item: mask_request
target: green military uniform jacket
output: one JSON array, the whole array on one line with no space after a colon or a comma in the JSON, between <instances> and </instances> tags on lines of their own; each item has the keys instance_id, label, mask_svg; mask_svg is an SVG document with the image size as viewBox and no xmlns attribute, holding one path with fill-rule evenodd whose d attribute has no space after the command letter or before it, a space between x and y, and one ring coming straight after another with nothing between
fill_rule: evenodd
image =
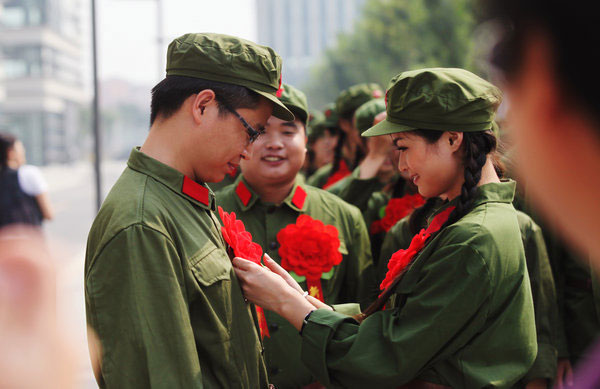
<instances>
[{"instance_id":1,"label":"green military uniform jacket","mask_svg":"<svg viewBox=\"0 0 600 389\"><path fill-rule=\"evenodd\" d=\"M557 357L557 350L559 346L559 333L558 310L555 285L543 235L539 226L525 213L517 210L517 218L522 238L530 281L534 306L538 352L535 363L521 381L523 385L535 379L541 378L552 381L556 375ZM392 254L398 250L408 248L413 236L409 226L409 217L407 216L393 226L385 237L381 252L380 265L377 270L377 275L379 282L383 279L387 271L387 263Z\"/></svg>"},{"instance_id":2,"label":"green military uniform jacket","mask_svg":"<svg viewBox=\"0 0 600 389\"><path fill-rule=\"evenodd\" d=\"M343 256L342 262L321 278L325 303L330 304L346 303L363 301L363 306L371 302L376 296L369 241L365 225L359 210L327 192L301 183L303 180L297 179L290 193L280 206L263 202L241 176L234 184L217 193L218 204L226 211L235 212L238 218L242 220L256 243L260 244L275 261L281 262L278 252L279 245L276 237L278 232L289 224L294 224L299 215L306 214L338 229L340 241L340 251ZM316 380L300 362L300 337L297 330L284 319L272 312L265 311L270 337L264 337L265 356L271 381L278 388L297 388ZM292 274L304 289L306 288L305 278Z\"/></svg>"},{"instance_id":3,"label":"green military uniform jacket","mask_svg":"<svg viewBox=\"0 0 600 389\"><path fill-rule=\"evenodd\" d=\"M101 345L102 370L98 379L101 388L265 388L268 384L257 327L249 305L245 303L240 287L225 249L218 221L213 213L215 206L214 196L206 186L198 184L172 168L157 161L137 150L133 150L125 170L108 195L93 224L88 239L85 267L85 293L87 322L98 335Z\"/></svg>"},{"instance_id":4,"label":"green military uniform jacket","mask_svg":"<svg viewBox=\"0 0 600 389\"><path fill-rule=\"evenodd\" d=\"M532 297L516 213L512 205L515 185L511 182L488 184L480 187L472 210L458 221L442 230L415 258L412 265L398 284L389 309L375 313L359 324L351 318L325 310L313 311L302 333L302 360L323 384L334 386L393 388L417 379L458 388L510 387L526 374L534 362L537 351Z\"/></svg>"},{"instance_id":5,"label":"green military uniform jacket","mask_svg":"<svg viewBox=\"0 0 600 389\"><path fill-rule=\"evenodd\" d=\"M318 169L311 175L307 178L306 182L307 184L318 188L322 188L327 182L331 174L333 166L332 162L323 166Z\"/></svg>"}]
</instances>

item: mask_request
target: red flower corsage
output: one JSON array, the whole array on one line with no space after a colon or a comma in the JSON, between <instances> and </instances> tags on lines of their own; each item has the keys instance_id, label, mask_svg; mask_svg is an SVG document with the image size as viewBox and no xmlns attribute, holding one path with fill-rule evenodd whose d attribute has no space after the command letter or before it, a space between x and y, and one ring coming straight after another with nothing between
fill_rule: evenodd
<instances>
[{"instance_id":1,"label":"red flower corsage","mask_svg":"<svg viewBox=\"0 0 600 389\"><path fill-rule=\"evenodd\" d=\"M329 272L333 267L341 263L343 257L339 251L340 243L338 231L335 226L325 224L319 220L314 219L308 215L300 215L295 224L288 225L277 234L277 239L280 245L279 252L282 267L299 275L306 277L307 286L311 295L323 301L323 295L320 279L323 273Z\"/></svg>"},{"instance_id":2,"label":"red flower corsage","mask_svg":"<svg viewBox=\"0 0 600 389\"><path fill-rule=\"evenodd\" d=\"M224 224L221 228L222 235L228 246L228 253L230 258L239 257L250 260L260 265L263 253L261 246L253 242L251 234L246 230L242 221L237 219L234 212L228 213L223 211L222 207L218 206L219 215ZM258 320L261 337L265 336L270 337L265 315L262 307L256 306L256 312Z\"/></svg>"},{"instance_id":3,"label":"red flower corsage","mask_svg":"<svg viewBox=\"0 0 600 389\"><path fill-rule=\"evenodd\" d=\"M237 219L234 212L230 213L224 212L220 205L218 208L219 215L224 225L220 228L224 239L231 249L230 256L240 257L254 262L261 265L261 262L263 251L260 245L252 241L252 235L246 230L242 221Z\"/></svg>"},{"instance_id":4,"label":"red flower corsage","mask_svg":"<svg viewBox=\"0 0 600 389\"><path fill-rule=\"evenodd\" d=\"M387 232L400 220L411 213L415 209L423 205L425 201L423 197L417 193L413 195L406 195L400 198L393 198L390 200L385 208L385 214L383 218L372 223L370 229L370 233L374 235L381 232Z\"/></svg>"},{"instance_id":5,"label":"red flower corsage","mask_svg":"<svg viewBox=\"0 0 600 389\"><path fill-rule=\"evenodd\" d=\"M388 271L384 279L380 285L380 290L383 291L387 289L393 282L396 277L405 270L407 266L411 263L414 258L425 246L428 238L434 233L438 231L447 220L450 214L454 209L456 207L449 207L437 215L436 215L427 229L423 229L416 235L412 239L408 249L403 249L399 250L393 254L388 263Z\"/></svg>"}]
</instances>

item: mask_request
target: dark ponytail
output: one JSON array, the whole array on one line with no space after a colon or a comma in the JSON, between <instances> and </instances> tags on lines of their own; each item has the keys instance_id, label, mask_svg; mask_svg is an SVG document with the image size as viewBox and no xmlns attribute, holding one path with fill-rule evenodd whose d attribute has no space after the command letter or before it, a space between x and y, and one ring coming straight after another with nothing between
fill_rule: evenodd
<instances>
[{"instance_id":1,"label":"dark ponytail","mask_svg":"<svg viewBox=\"0 0 600 389\"><path fill-rule=\"evenodd\" d=\"M478 184L481 178L482 169L486 162L488 154L492 153L496 148L496 139L492 131L486 131L484 132L464 132L462 146L464 153L463 161L464 167L464 175L465 181L462 186L460 195L457 200L455 209L451 212L448 219L440 229L440 230L429 237L427 243L436 237L443 229L459 220L471 210L474 201L477 194ZM389 298L394 292L397 285L411 265L409 264L404 270L397 275L391 284L363 313L354 316L355 319L360 322L372 314L382 309ZM443 131L421 130L411 132L426 139L428 143L434 143L443 135ZM414 211L409 224L413 218L417 221L423 218L425 214L429 212L435 203L437 199L429 199L424 206ZM413 227L411 224L411 231Z\"/></svg>"},{"instance_id":2,"label":"dark ponytail","mask_svg":"<svg viewBox=\"0 0 600 389\"><path fill-rule=\"evenodd\" d=\"M343 146L345 141L346 135L344 131L339 131L339 134L338 141L334 150L334 157L332 169L330 171L328 178L330 177L337 172L340 166L341 161L343 157Z\"/></svg>"},{"instance_id":3,"label":"dark ponytail","mask_svg":"<svg viewBox=\"0 0 600 389\"><path fill-rule=\"evenodd\" d=\"M17 138L12 135L4 133L0 133L0 171L6 169L8 166L8 155L9 151L13 148L17 140Z\"/></svg>"}]
</instances>

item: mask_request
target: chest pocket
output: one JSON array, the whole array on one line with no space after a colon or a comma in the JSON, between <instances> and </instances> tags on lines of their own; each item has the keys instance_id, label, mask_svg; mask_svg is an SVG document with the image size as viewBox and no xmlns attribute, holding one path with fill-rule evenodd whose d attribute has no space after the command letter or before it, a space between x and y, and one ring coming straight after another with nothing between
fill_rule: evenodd
<instances>
[{"instance_id":1,"label":"chest pocket","mask_svg":"<svg viewBox=\"0 0 600 389\"><path fill-rule=\"evenodd\" d=\"M211 242L207 242L207 244L196 253L189 261L192 273L201 286L209 286L218 281L225 280L230 280L230 275L232 267L231 261L224 250L218 248Z\"/></svg>"},{"instance_id":2,"label":"chest pocket","mask_svg":"<svg viewBox=\"0 0 600 389\"><path fill-rule=\"evenodd\" d=\"M197 323L195 329L197 337L203 339L208 343L223 343L230 338L232 319L232 284L231 280L232 264L225 251L219 248L213 242L207 242L189 261L190 269L196 282L196 286L191 297L190 312L193 322Z\"/></svg>"}]
</instances>

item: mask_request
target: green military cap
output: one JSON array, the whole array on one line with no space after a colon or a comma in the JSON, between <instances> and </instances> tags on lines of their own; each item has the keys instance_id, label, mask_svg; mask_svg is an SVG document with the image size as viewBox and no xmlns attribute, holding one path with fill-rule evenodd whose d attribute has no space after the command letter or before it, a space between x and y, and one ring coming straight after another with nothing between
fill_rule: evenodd
<instances>
[{"instance_id":1,"label":"green military cap","mask_svg":"<svg viewBox=\"0 0 600 389\"><path fill-rule=\"evenodd\" d=\"M361 133L372 127L375 117L382 112L385 112L386 108L385 102L383 98L382 98L369 101L360 106L356 111L354 117L355 122L355 126L358 130L360 134Z\"/></svg>"},{"instance_id":2,"label":"green military cap","mask_svg":"<svg viewBox=\"0 0 600 389\"><path fill-rule=\"evenodd\" d=\"M386 93L387 118L362 134L364 136L374 136L423 129L431 130L472 132L492 129L496 110L502 100L502 94L497 87L468 71L455 68L432 68L403 72L392 79Z\"/></svg>"},{"instance_id":3,"label":"green military cap","mask_svg":"<svg viewBox=\"0 0 600 389\"><path fill-rule=\"evenodd\" d=\"M232 84L246 87L273 102L273 115L283 120L293 120L294 116L279 100L276 95L281 85L281 72L282 60L273 49L236 37L213 33L190 33L177 38L170 43L167 53L167 76L172 75L192 77Z\"/></svg>"},{"instance_id":4,"label":"green military cap","mask_svg":"<svg viewBox=\"0 0 600 389\"><path fill-rule=\"evenodd\" d=\"M351 114L353 114L356 109L366 102L376 98L380 98L383 97L383 90L377 83L360 83L352 86L340 93L336 100L336 110L341 117L347 117Z\"/></svg>"},{"instance_id":5,"label":"green military cap","mask_svg":"<svg viewBox=\"0 0 600 389\"><path fill-rule=\"evenodd\" d=\"M338 126L339 116L336 110L335 105L334 103L329 103L325 108L324 112L325 120L323 124L326 127L333 128L333 127L337 128Z\"/></svg>"},{"instance_id":6,"label":"green military cap","mask_svg":"<svg viewBox=\"0 0 600 389\"><path fill-rule=\"evenodd\" d=\"M298 119L306 125L308 118L308 108L307 99L304 93L296 88L288 84L284 83L281 88L277 93L279 99L295 116Z\"/></svg>"}]
</instances>

